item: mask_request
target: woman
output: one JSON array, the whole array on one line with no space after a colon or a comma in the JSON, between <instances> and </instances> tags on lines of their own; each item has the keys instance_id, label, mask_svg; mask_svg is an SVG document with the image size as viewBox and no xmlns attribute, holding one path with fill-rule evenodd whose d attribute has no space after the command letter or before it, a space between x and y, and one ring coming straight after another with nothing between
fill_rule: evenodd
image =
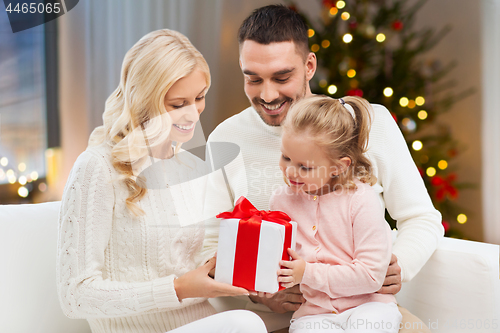
<instances>
[{"instance_id":1,"label":"woman","mask_svg":"<svg viewBox=\"0 0 500 333\"><path fill-rule=\"evenodd\" d=\"M205 96L210 84L209 65L183 34L169 30L159 30L145 36L129 50L124 59L119 86L108 99L103 117L104 125L95 129L90 138L87 150L80 155L71 172L64 191L60 215L57 272L58 290L63 311L69 318L87 318L93 333L132 332L164 332L189 323L175 331L184 332L209 331L220 332L266 332L261 319L248 311L235 311L214 315L215 311L205 298L221 296L249 294L247 290L216 282L207 275L215 267L214 248L203 247L204 227L199 215L188 221L178 218L181 208L176 203L181 202L192 203L194 207L200 204L199 186L184 186L187 181L203 174L203 166L197 158L185 152L178 154L181 143L191 139L197 121L205 106Z\"/></svg>"}]
</instances>

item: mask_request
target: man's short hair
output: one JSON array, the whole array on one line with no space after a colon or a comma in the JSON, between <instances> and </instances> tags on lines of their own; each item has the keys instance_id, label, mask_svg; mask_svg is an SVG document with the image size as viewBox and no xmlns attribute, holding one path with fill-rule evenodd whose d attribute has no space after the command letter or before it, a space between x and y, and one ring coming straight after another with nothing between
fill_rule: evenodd
<instances>
[{"instance_id":1,"label":"man's short hair","mask_svg":"<svg viewBox=\"0 0 500 333\"><path fill-rule=\"evenodd\" d=\"M282 5L271 5L259 8L253 11L251 15L245 19L239 29L238 36L238 41L241 47L242 43L247 40L251 40L261 44L267 45L274 42L284 42L291 41L295 43L297 52L302 55L306 59L309 53L308 40L308 28L303 18L298 13L287 7Z\"/></svg>"}]
</instances>

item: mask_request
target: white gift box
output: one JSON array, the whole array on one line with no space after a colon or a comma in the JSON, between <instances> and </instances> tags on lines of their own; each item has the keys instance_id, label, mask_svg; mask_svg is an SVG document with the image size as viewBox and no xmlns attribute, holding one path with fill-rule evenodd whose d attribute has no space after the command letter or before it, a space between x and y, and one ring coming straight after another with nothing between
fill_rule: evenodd
<instances>
[{"instance_id":1,"label":"white gift box","mask_svg":"<svg viewBox=\"0 0 500 333\"><path fill-rule=\"evenodd\" d=\"M284 288L280 286L277 280L277 271L280 267L279 262L284 257L284 247L286 236L286 228L284 224L262 220L261 222L253 222L253 231L248 231L248 225L241 224L249 222L235 218L221 219L215 275L215 280L244 288L248 290L274 293ZM297 229L297 222L290 221L288 226L291 230L290 248L295 249L295 240ZM290 259L287 252L285 252L288 260Z\"/></svg>"}]
</instances>

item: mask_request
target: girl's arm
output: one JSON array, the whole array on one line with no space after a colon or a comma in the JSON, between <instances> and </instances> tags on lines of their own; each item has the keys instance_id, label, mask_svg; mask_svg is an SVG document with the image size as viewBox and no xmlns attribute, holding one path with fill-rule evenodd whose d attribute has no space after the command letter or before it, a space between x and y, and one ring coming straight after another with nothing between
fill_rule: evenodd
<instances>
[{"instance_id":1,"label":"girl's arm","mask_svg":"<svg viewBox=\"0 0 500 333\"><path fill-rule=\"evenodd\" d=\"M384 218L382 210L374 191L369 188L363 191L359 191L352 197L351 210L352 217L354 254L351 262L339 265L333 265L322 263L306 263L304 274L301 284L325 293L332 298L343 297L376 292L382 286L391 255L391 237L390 230Z\"/></svg>"}]
</instances>

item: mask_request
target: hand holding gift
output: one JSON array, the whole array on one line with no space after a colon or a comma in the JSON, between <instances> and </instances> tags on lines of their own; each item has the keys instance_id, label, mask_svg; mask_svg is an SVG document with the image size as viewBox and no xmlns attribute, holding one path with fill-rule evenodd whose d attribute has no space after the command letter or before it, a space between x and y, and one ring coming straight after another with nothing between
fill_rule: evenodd
<instances>
[{"instance_id":1,"label":"hand holding gift","mask_svg":"<svg viewBox=\"0 0 500 333\"><path fill-rule=\"evenodd\" d=\"M289 261L280 260L280 265L286 267L278 270L278 280L284 288L290 288L300 283L302 280L304 274L306 263L294 250L288 248L288 252L293 260Z\"/></svg>"},{"instance_id":2,"label":"hand holding gift","mask_svg":"<svg viewBox=\"0 0 500 333\"><path fill-rule=\"evenodd\" d=\"M209 276L209 272L216 266L216 257L213 257L203 265L194 270L190 271L187 273L174 280L174 287L179 301L186 298L199 297L203 297L210 298L222 296L228 296L249 295L249 293L246 289L228 285L226 284L215 281Z\"/></svg>"},{"instance_id":3,"label":"hand holding gift","mask_svg":"<svg viewBox=\"0 0 500 333\"><path fill-rule=\"evenodd\" d=\"M240 197L237 202L233 211L219 214L217 218L223 218L220 225L217 261L215 276L215 280L254 291L274 293L285 288L280 287L276 273L280 267L280 260L290 260L287 250L295 248L295 236L297 228L297 224L291 220L287 214L277 211L258 211L245 197Z\"/></svg>"}]
</instances>

